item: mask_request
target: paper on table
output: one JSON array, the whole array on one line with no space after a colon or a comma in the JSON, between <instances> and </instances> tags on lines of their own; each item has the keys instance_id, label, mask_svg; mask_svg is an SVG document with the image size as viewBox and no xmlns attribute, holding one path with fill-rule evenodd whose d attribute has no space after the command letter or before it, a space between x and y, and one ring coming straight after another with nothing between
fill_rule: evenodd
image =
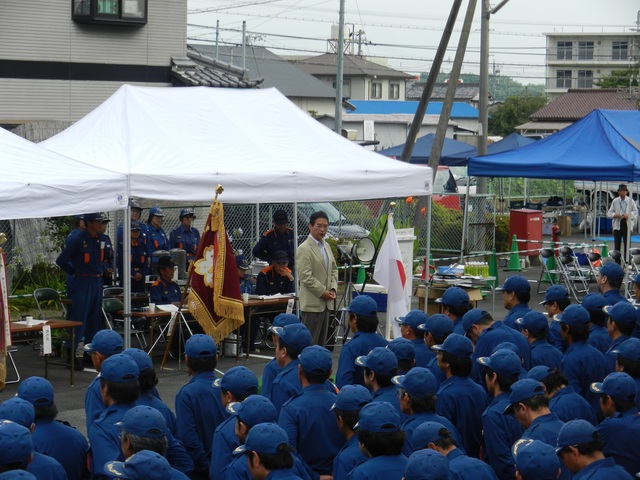
<instances>
[{"instance_id":1,"label":"paper on table","mask_svg":"<svg viewBox=\"0 0 640 480\"><path fill-rule=\"evenodd\" d=\"M156 308L162 311L167 312L175 312L179 311L178 306L171 304L166 304L164 305L156 305Z\"/></svg>"},{"instance_id":2,"label":"paper on table","mask_svg":"<svg viewBox=\"0 0 640 480\"><path fill-rule=\"evenodd\" d=\"M37 326L43 324L45 324L49 321L45 320L37 320L33 319L35 320L30 320L28 324L27 321L21 321L11 322L18 325L33 326Z\"/></svg>"},{"instance_id":3,"label":"paper on table","mask_svg":"<svg viewBox=\"0 0 640 480\"><path fill-rule=\"evenodd\" d=\"M269 295L259 295L258 298L264 300L268 299L283 298L287 298L295 296L295 293L291 293L283 294L277 293L279 294Z\"/></svg>"}]
</instances>

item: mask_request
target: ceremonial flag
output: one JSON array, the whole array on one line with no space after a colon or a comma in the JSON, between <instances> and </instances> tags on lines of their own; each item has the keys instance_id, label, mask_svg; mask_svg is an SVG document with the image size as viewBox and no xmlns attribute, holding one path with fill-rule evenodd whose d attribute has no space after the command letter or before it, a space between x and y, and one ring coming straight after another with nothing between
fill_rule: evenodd
<instances>
[{"instance_id":1,"label":"ceremonial flag","mask_svg":"<svg viewBox=\"0 0 640 480\"><path fill-rule=\"evenodd\" d=\"M386 237L379 251L376 261L373 277L376 282L388 289L387 310L388 314L387 331L387 338L389 335L389 325L393 325L394 335L394 339L401 336L398 324L395 321L395 317L404 316L408 313L406 288L407 278L394 226L392 213L388 215L387 232Z\"/></svg>"},{"instance_id":2,"label":"ceremonial flag","mask_svg":"<svg viewBox=\"0 0 640 480\"><path fill-rule=\"evenodd\" d=\"M6 380L6 363L7 347L11 345L10 318L8 303L8 289L7 285L5 255L0 247L0 320L1 324L0 333L0 390L4 389Z\"/></svg>"},{"instance_id":3,"label":"ceremonial flag","mask_svg":"<svg viewBox=\"0 0 640 480\"><path fill-rule=\"evenodd\" d=\"M225 230L223 204L215 200L211 206L207 221L192 268L191 281L191 288L188 299L188 306L191 313L202 327L218 344L231 332L235 330L244 323L244 311L241 299L238 272L233 251Z\"/></svg>"}]
</instances>

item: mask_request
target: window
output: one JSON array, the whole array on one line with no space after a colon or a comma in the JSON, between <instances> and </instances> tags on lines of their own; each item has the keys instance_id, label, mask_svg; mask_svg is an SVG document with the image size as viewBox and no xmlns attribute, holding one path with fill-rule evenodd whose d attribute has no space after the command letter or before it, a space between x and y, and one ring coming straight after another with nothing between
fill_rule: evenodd
<instances>
[{"instance_id":1,"label":"window","mask_svg":"<svg viewBox=\"0 0 640 480\"><path fill-rule=\"evenodd\" d=\"M351 81L352 80L343 78L343 86L342 97L345 98L351 98ZM333 83L333 89L337 88L337 84L335 80Z\"/></svg>"},{"instance_id":2,"label":"window","mask_svg":"<svg viewBox=\"0 0 640 480\"><path fill-rule=\"evenodd\" d=\"M593 70L578 70L578 81L577 88L593 88Z\"/></svg>"},{"instance_id":3,"label":"window","mask_svg":"<svg viewBox=\"0 0 640 480\"><path fill-rule=\"evenodd\" d=\"M571 70L558 70L556 75L556 88L571 88L571 74L572 74Z\"/></svg>"},{"instance_id":4,"label":"window","mask_svg":"<svg viewBox=\"0 0 640 480\"><path fill-rule=\"evenodd\" d=\"M578 59L583 60L593 60L594 46L594 42L581 41L578 45Z\"/></svg>"},{"instance_id":5,"label":"window","mask_svg":"<svg viewBox=\"0 0 640 480\"><path fill-rule=\"evenodd\" d=\"M612 60L628 60L628 41L613 41L612 44Z\"/></svg>"},{"instance_id":6,"label":"window","mask_svg":"<svg viewBox=\"0 0 640 480\"><path fill-rule=\"evenodd\" d=\"M91 23L129 25L143 25L147 23L147 0L72 0L72 17L74 21L84 23Z\"/></svg>"},{"instance_id":7,"label":"window","mask_svg":"<svg viewBox=\"0 0 640 480\"><path fill-rule=\"evenodd\" d=\"M572 42L568 41L559 41L557 45L557 60L572 60Z\"/></svg>"},{"instance_id":8,"label":"window","mask_svg":"<svg viewBox=\"0 0 640 480\"><path fill-rule=\"evenodd\" d=\"M400 85L397 83L390 83L389 88L389 99L399 99L400 95Z\"/></svg>"},{"instance_id":9,"label":"window","mask_svg":"<svg viewBox=\"0 0 640 480\"><path fill-rule=\"evenodd\" d=\"M382 83L378 82L372 82L371 85L371 95L370 97L374 99L378 99L382 98Z\"/></svg>"}]
</instances>

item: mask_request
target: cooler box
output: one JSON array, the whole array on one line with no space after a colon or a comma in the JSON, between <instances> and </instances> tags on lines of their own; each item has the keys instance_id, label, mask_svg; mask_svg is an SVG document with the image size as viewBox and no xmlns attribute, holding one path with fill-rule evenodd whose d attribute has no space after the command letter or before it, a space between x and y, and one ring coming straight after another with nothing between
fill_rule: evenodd
<instances>
[{"instance_id":1,"label":"cooler box","mask_svg":"<svg viewBox=\"0 0 640 480\"><path fill-rule=\"evenodd\" d=\"M378 312L387 312L388 293L387 289L382 286L374 284L366 284L364 291L362 293L367 295L371 297L376 301L377 307ZM352 294L352 299L361 294L362 286L362 284L354 284Z\"/></svg>"}]
</instances>

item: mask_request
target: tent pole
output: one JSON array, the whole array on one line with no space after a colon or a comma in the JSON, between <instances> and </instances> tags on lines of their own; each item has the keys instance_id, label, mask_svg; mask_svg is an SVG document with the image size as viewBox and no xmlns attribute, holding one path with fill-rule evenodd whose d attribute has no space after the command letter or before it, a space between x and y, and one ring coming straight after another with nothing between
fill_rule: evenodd
<instances>
[{"instance_id":1,"label":"tent pole","mask_svg":"<svg viewBox=\"0 0 640 480\"><path fill-rule=\"evenodd\" d=\"M298 206L297 202L294 202L293 207L293 220L294 242L294 252L297 252L298 247L299 243L298 238ZM294 270L294 275L295 279L294 283L296 299L297 297L299 299L299 282L298 269L297 266ZM299 301L296 304L296 313L299 318L301 314L300 305Z\"/></svg>"},{"instance_id":2,"label":"tent pole","mask_svg":"<svg viewBox=\"0 0 640 480\"><path fill-rule=\"evenodd\" d=\"M123 294L124 314L124 333L123 337L124 343L124 349L131 348L131 264L130 260L131 256L131 209L129 204L125 211L123 225L123 263L123 270L121 273L123 276L123 284L124 290Z\"/></svg>"}]
</instances>

